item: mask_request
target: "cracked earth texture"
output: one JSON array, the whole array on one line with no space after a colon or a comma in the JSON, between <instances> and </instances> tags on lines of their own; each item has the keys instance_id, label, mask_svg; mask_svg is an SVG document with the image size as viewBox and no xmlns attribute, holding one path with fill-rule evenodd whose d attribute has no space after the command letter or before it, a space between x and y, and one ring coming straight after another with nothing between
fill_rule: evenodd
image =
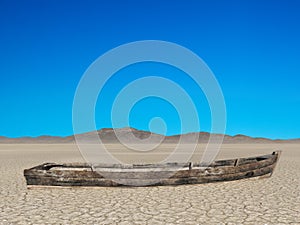
<instances>
[{"instance_id":1,"label":"cracked earth texture","mask_svg":"<svg viewBox=\"0 0 300 225\"><path fill-rule=\"evenodd\" d=\"M268 153L275 149L283 149L283 153L275 172L271 178L261 179L255 179L209 184L176 186L154 187L108 188L101 187L97 188L41 188L27 189L22 170L46 162L66 162L83 161L75 145L0 145L0 224L127 224L271 224L300 224L300 145L271 145L249 144L223 145L218 158L230 158ZM113 146L110 148L119 148L119 146Z\"/></svg>"}]
</instances>

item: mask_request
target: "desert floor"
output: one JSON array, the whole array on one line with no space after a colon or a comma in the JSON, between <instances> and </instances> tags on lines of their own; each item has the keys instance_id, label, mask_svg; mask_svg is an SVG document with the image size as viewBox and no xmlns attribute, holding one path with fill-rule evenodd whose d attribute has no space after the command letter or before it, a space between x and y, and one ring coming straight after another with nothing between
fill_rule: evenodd
<instances>
[{"instance_id":1,"label":"desert floor","mask_svg":"<svg viewBox=\"0 0 300 225\"><path fill-rule=\"evenodd\" d=\"M293 144L279 145L243 144L223 145L217 158L231 158L245 156L253 156L271 152L276 149L284 150L272 178L246 180L218 183L195 185L161 187L93 188L41 188L27 189L23 173L24 169L46 162L73 162L84 161L76 146L70 144L52 145L40 144L28 145L23 144L9 145L1 144L0 151L0 224L150 224L300 224L300 145ZM147 155L146 159L133 153L129 153L118 145L108 145L109 149L122 160L128 162L152 161L167 154L175 146L169 145L163 146L154 154ZM192 160L196 162L205 146L200 144Z\"/></svg>"}]
</instances>

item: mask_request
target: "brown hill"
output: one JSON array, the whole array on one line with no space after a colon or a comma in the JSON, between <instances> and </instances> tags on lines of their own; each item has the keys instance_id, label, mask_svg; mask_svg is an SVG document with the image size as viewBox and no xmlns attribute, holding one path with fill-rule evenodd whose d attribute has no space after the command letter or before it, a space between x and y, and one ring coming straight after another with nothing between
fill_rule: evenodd
<instances>
[{"instance_id":1,"label":"brown hill","mask_svg":"<svg viewBox=\"0 0 300 225\"><path fill-rule=\"evenodd\" d=\"M198 136L198 143L207 143L211 135L210 133L206 132L201 132L184 134L180 135L166 136L145 131L134 129L136 128L127 127L125 128L114 129L110 128L104 128L98 131L90 132L79 134L77 136L89 143L92 139L92 135L96 132L104 143L120 143L116 135L129 142L135 143L136 141L141 140L152 142L156 142L162 139L164 143L176 143L179 141L180 137L184 137L185 142L193 142L194 138L193 139L194 135ZM75 139L74 135L69 136L65 137L53 136L43 135L45 136L31 137L9 138L8 137L0 136L0 144L45 144L74 143ZM279 139L274 140L265 138L255 138L239 134L234 136L226 135L224 137L223 143L227 144L256 143L300 143L300 138L298 139L283 140ZM222 135L214 134L215 136L219 137Z\"/></svg>"}]
</instances>

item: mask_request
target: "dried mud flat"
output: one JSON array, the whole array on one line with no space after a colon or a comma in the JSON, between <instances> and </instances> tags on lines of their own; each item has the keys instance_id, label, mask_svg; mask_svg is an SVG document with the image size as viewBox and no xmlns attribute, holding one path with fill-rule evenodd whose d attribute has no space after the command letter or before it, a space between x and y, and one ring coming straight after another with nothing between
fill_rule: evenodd
<instances>
[{"instance_id":1,"label":"dried mud flat","mask_svg":"<svg viewBox=\"0 0 300 225\"><path fill-rule=\"evenodd\" d=\"M69 144L62 144L58 145L2 144L0 148L0 224L148 224L296 224L300 224L300 145L294 144L277 145L273 144L241 144L223 145L218 158L231 158L269 153L276 149L282 149L283 153L273 176L268 179L255 179L209 184L162 187L114 188L43 188L27 189L23 175L23 169L31 167L44 162L77 162L83 160L76 146ZM135 161L134 155L122 154L122 148L118 145L112 145L108 147L125 159ZM161 152L167 152L175 146L170 145L162 147ZM197 158L204 146L200 145L193 159Z\"/></svg>"}]
</instances>

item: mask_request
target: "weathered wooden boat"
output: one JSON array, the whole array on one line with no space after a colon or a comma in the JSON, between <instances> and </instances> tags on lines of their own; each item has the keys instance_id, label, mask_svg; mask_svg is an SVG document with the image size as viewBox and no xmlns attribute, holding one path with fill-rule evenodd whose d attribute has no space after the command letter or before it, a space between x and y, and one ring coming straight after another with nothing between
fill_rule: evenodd
<instances>
[{"instance_id":1,"label":"weathered wooden boat","mask_svg":"<svg viewBox=\"0 0 300 225\"><path fill-rule=\"evenodd\" d=\"M115 164L100 164L92 166L88 164L80 163L59 164L53 163L47 163L28 169L24 169L24 175L29 187L37 185L58 186L122 186L126 185L137 186L166 185L195 184L236 180L255 177L268 177L272 175L280 155L280 151L276 151L271 154L255 157L232 159L215 161L207 167L198 163L177 163L155 164L135 164L131 165Z\"/></svg>"}]
</instances>

